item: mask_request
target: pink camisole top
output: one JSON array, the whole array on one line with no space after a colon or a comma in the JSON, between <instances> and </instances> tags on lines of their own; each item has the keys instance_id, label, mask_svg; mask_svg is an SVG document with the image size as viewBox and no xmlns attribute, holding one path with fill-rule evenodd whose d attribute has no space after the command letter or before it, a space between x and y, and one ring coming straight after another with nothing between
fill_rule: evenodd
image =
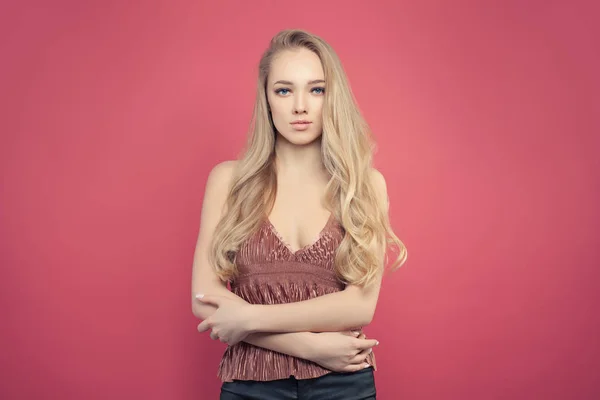
<instances>
[{"instance_id":1,"label":"pink camisole top","mask_svg":"<svg viewBox=\"0 0 600 400\"><path fill-rule=\"evenodd\" d=\"M332 215L314 242L294 252L267 218L257 231L242 245L236 257L239 275L231 284L232 291L251 304L279 304L303 301L319 296L343 290L346 285L337 278L334 269L334 260L335 252L344 235L344 229ZM228 346L219 365L218 376L223 382L243 380L268 381L293 377L300 379L316 378L331 372L316 363L255 346L244 342L232 346ZM365 361L376 368L374 355L372 352Z\"/></svg>"}]
</instances>

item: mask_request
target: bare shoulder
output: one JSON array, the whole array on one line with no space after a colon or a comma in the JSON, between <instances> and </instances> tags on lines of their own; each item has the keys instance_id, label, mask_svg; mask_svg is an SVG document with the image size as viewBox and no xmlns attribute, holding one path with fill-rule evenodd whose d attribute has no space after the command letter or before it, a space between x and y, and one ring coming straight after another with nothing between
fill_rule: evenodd
<instances>
[{"instance_id":1,"label":"bare shoulder","mask_svg":"<svg viewBox=\"0 0 600 400\"><path fill-rule=\"evenodd\" d=\"M206 190L212 190L223 191L228 189L230 183L235 169L237 165L238 160L229 160L218 163L214 166L209 173L206 185Z\"/></svg>"},{"instance_id":2,"label":"bare shoulder","mask_svg":"<svg viewBox=\"0 0 600 400\"><path fill-rule=\"evenodd\" d=\"M378 198L381 203L382 204L387 206L388 202L387 185L384 175L378 170L372 167L370 172L375 191Z\"/></svg>"},{"instance_id":3,"label":"bare shoulder","mask_svg":"<svg viewBox=\"0 0 600 400\"><path fill-rule=\"evenodd\" d=\"M236 160L227 160L229 161L224 161L217 164L212 168L208 176L206 183L204 197L204 203L210 207L212 205L221 208L224 204L228 194L229 188L237 162Z\"/></svg>"},{"instance_id":4,"label":"bare shoulder","mask_svg":"<svg viewBox=\"0 0 600 400\"><path fill-rule=\"evenodd\" d=\"M384 175L378 170L374 168L371 168L370 173L374 183L380 189L385 189L386 187L386 181Z\"/></svg>"},{"instance_id":5,"label":"bare shoulder","mask_svg":"<svg viewBox=\"0 0 600 400\"><path fill-rule=\"evenodd\" d=\"M382 194L386 196L387 194L387 184L384 175L378 170L374 168L371 168L371 172L370 170L372 180L375 187L378 192L378 193Z\"/></svg>"},{"instance_id":6,"label":"bare shoulder","mask_svg":"<svg viewBox=\"0 0 600 400\"><path fill-rule=\"evenodd\" d=\"M218 182L224 182L229 183L230 180L237 165L238 161L236 160L229 160L218 163L211 170L209 174L208 180Z\"/></svg>"}]
</instances>

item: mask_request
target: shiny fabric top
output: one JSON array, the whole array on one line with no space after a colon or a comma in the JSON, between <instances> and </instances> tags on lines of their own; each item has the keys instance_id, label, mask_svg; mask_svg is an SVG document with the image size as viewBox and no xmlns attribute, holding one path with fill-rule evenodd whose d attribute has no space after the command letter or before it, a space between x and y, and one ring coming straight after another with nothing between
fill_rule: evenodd
<instances>
[{"instance_id":1,"label":"shiny fabric top","mask_svg":"<svg viewBox=\"0 0 600 400\"><path fill-rule=\"evenodd\" d=\"M337 277L334 270L334 259L336 250L344 235L343 227L331 215L326 224L312 243L296 251L291 249L267 218L260 227L241 247L236 257L239 274L231 286L233 292L251 304L279 304L303 301L319 296L343 290L345 286ZM223 382L230 382L234 380L245 380L266 381L289 378L291 376L301 379L315 378L331 372L315 363L241 342L227 348L220 363L218 375ZM372 352L365 360L376 369L374 356Z\"/></svg>"}]
</instances>

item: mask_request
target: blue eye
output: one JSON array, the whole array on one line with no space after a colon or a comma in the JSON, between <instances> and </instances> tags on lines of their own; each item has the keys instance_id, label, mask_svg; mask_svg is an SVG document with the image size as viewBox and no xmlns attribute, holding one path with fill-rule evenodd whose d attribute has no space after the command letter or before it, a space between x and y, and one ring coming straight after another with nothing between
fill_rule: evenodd
<instances>
[{"instance_id":1,"label":"blue eye","mask_svg":"<svg viewBox=\"0 0 600 400\"><path fill-rule=\"evenodd\" d=\"M325 88L321 87L316 87L312 89L313 94L314 93L319 95L324 94L325 90ZM282 88L275 90L275 93L281 95L286 95L288 91L290 90L285 88ZM317 92L315 93L315 91L319 91Z\"/></svg>"}]
</instances>

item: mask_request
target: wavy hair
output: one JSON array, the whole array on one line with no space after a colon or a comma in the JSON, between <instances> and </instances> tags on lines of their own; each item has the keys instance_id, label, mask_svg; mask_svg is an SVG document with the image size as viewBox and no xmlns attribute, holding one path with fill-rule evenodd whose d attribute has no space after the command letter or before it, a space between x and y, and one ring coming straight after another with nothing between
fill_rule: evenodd
<instances>
[{"instance_id":1,"label":"wavy hair","mask_svg":"<svg viewBox=\"0 0 600 400\"><path fill-rule=\"evenodd\" d=\"M269 214L275 200L277 185L275 165L275 151L276 131L267 102L266 86L272 61L282 51L304 48L314 52L320 59L324 71L326 86L323 108L323 128L321 144L322 161L330 176L325 193L325 204L334 217L343 225L345 235L336 252L335 267L337 275L344 283L365 286L373 282L388 262L387 249L394 246L398 251L397 257L391 266L392 270L402 265L407 257L406 248L394 233L389 220L387 198L385 205L378 198L372 172L372 158L376 147L372 138L369 126L361 115L340 60L330 45L319 37L302 30L293 29L281 31L273 37L268 48L259 61L256 97L246 146L236 165L225 206L224 213L214 232L209 259L222 281L234 280L238 273L235 258L242 243L251 236Z\"/></svg>"}]
</instances>

